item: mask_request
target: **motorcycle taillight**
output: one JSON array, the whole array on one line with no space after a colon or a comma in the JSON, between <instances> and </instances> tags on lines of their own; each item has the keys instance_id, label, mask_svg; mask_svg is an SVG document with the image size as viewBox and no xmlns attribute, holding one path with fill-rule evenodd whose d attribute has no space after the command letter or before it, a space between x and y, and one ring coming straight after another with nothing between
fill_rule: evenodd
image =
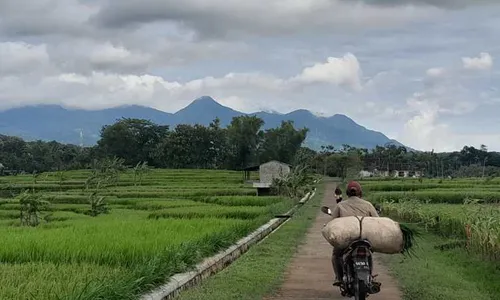
<instances>
[{"instance_id":1,"label":"motorcycle taillight","mask_svg":"<svg viewBox=\"0 0 500 300\"><path fill-rule=\"evenodd\" d=\"M366 248L362 247L360 248L358 248L356 252L356 255L359 256L367 256L367 252Z\"/></svg>"}]
</instances>

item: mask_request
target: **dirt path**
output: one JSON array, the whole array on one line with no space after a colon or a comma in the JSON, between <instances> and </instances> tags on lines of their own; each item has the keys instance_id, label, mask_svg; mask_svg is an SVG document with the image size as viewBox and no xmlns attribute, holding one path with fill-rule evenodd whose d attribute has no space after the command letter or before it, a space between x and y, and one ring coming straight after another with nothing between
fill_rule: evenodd
<instances>
[{"instance_id":1,"label":"dirt path","mask_svg":"<svg viewBox=\"0 0 500 300\"><path fill-rule=\"evenodd\" d=\"M263 298L269 300L300 299L304 300L315 299L327 299L331 300L340 299L348 299L340 295L339 288L332 286L334 276L331 264L331 256L332 248L321 234L321 230L324 224L329 221L329 216L321 213L318 207L318 214L314 224L307 234L304 244L300 246L291 263L286 272L285 281L276 295L272 297ZM382 283L380 294L370 295L369 300L401 300L401 294L396 283L387 273L387 270L375 256L374 267L374 274L380 274L376 279ZM324 205L332 206L334 190L336 185L332 182L327 182L323 201Z\"/></svg>"}]
</instances>

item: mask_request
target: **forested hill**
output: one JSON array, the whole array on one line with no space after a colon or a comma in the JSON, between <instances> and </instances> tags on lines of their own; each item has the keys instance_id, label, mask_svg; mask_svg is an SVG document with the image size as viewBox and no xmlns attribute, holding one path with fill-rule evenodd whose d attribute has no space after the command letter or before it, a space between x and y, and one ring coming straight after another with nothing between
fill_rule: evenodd
<instances>
[{"instance_id":1,"label":"forested hill","mask_svg":"<svg viewBox=\"0 0 500 300\"><path fill-rule=\"evenodd\" d=\"M173 114L142 106L126 106L94 111L66 109L60 106L46 105L16 108L0 112L0 134L20 137L27 140L53 140L63 143L80 144L82 140L79 134L83 133L83 144L88 145L94 145L99 139L102 126L110 124L123 117L128 118L148 119L157 124L175 126L179 124L193 124L198 123L206 126L217 117L221 120L221 126L227 126L235 116L240 116L245 114L221 105L210 97L205 96L195 100L188 106ZM382 133L368 129L358 124L347 116L338 114L330 117L319 117L306 110L297 110L287 114L260 112L254 113L265 122L263 129L275 128L280 125L281 121L292 120L297 128L310 128L304 145L318 151L322 145L334 145L340 148L344 143L356 147L372 149L377 145L393 144L400 146L399 142L390 139Z\"/></svg>"}]
</instances>

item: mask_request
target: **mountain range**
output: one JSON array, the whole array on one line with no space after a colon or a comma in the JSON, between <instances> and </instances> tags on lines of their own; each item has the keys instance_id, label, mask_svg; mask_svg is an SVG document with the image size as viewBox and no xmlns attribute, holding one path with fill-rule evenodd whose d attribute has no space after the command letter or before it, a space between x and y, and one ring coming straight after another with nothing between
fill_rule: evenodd
<instances>
[{"instance_id":1,"label":"mountain range","mask_svg":"<svg viewBox=\"0 0 500 300\"><path fill-rule=\"evenodd\" d=\"M111 124L122 117L148 119L158 124L164 124L172 127L178 124L197 124L207 125L217 117L221 120L221 126L229 125L233 117L246 114L224 106L208 96L204 96L195 100L189 105L175 113L169 113L147 107L135 105L98 110L69 109L55 105L45 105L29 106L11 109L0 112L0 134L18 136L27 140L53 140L64 143L92 145L96 143L99 138L100 129L105 125ZM297 128L306 127L310 129L305 145L317 151L323 145L329 145L340 146L344 144L371 149L377 145L394 144L399 146L403 144L389 138L382 133L368 129L358 124L345 115L337 114L330 117L319 117L309 111L300 109L286 114L263 112L251 113L265 120L264 129L276 127L284 120L292 120Z\"/></svg>"}]
</instances>

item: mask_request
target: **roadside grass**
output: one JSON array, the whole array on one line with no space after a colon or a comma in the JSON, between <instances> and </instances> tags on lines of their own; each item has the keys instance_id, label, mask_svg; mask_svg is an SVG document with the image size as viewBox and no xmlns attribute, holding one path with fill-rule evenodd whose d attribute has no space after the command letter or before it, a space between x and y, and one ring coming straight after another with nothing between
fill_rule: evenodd
<instances>
[{"instance_id":1,"label":"roadside grass","mask_svg":"<svg viewBox=\"0 0 500 300\"><path fill-rule=\"evenodd\" d=\"M383 260L387 263L393 273L394 277L398 279L404 295L403 300L440 300L444 299L463 300L489 300L498 299L500 294L500 261L487 261L472 253L467 253L464 249L456 248L442 250L435 247L454 241L425 231L417 242L415 250L415 257L402 259L400 255L384 256Z\"/></svg>"},{"instance_id":2,"label":"roadside grass","mask_svg":"<svg viewBox=\"0 0 500 300\"><path fill-rule=\"evenodd\" d=\"M324 184L320 184L317 188L316 196L311 199L286 223L274 233L257 245L253 246L250 250L228 267L210 278L198 286L183 292L179 295L178 300L202 300L241 299L261 299L265 296L270 294L278 288L284 279L284 273L287 266L314 220L320 206L320 202L323 198L324 192Z\"/></svg>"},{"instance_id":3,"label":"roadside grass","mask_svg":"<svg viewBox=\"0 0 500 300\"><path fill-rule=\"evenodd\" d=\"M499 222L500 212L498 204L500 200L500 192L497 179L489 179L431 180L405 179L403 180L363 180L362 184L370 201L383 204L383 215L405 222L421 224L423 235L415 242L415 256L403 259L398 255L386 255L382 257L389 266L395 278L399 280L404 295L403 300L439 300L443 299L466 300L472 299L479 300L500 299L500 269L499 250L500 245ZM468 239L470 249L464 249Z\"/></svg>"}]
</instances>

